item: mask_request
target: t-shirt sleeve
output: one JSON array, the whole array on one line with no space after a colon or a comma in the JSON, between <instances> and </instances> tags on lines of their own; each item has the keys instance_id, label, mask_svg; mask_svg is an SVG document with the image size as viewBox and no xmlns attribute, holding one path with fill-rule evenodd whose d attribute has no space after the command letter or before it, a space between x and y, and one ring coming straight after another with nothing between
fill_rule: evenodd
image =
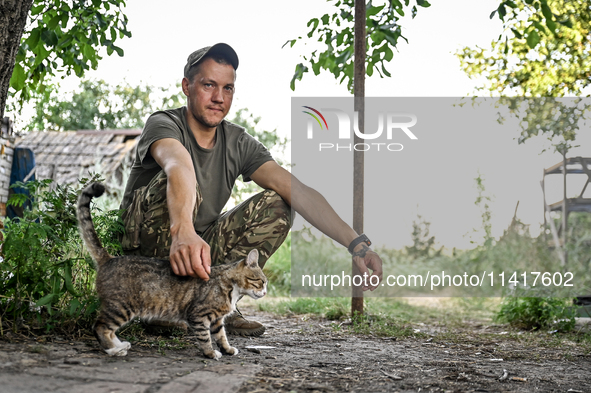
<instances>
[{"instance_id":1,"label":"t-shirt sleeve","mask_svg":"<svg viewBox=\"0 0 591 393\"><path fill-rule=\"evenodd\" d=\"M271 154L265 146L245 131L239 140L239 147L241 154L241 174L244 182L248 182L252 180L250 177L262 164L269 161L273 161L273 158Z\"/></svg>"},{"instance_id":2,"label":"t-shirt sleeve","mask_svg":"<svg viewBox=\"0 0 591 393\"><path fill-rule=\"evenodd\" d=\"M150 169L159 166L149 152L151 144L161 139L172 138L177 140L183 143L183 138L181 130L179 127L170 116L162 112L157 112L148 118L138 142L137 149L138 154L142 167L146 169Z\"/></svg>"}]
</instances>

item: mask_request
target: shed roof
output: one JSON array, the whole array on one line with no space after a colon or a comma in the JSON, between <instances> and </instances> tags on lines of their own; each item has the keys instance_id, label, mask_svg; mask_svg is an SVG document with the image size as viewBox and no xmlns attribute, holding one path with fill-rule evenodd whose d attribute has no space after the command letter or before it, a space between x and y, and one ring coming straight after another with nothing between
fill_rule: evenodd
<instances>
[{"instance_id":1,"label":"shed roof","mask_svg":"<svg viewBox=\"0 0 591 393\"><path fill-rule=\"evenodd\" d=\"M29 132L16 142L16 147L29 148L35 153L36 173L36 179L53 179L59 184L69 184L76 183L79 178L88 176L89 172L99 172L106 178L111 177L119 169L126 158L131 157L137 142L137 136L141 134L140 128L130 130L77 131L57 132L53 131Z\"/></svg>"}]
</instances>

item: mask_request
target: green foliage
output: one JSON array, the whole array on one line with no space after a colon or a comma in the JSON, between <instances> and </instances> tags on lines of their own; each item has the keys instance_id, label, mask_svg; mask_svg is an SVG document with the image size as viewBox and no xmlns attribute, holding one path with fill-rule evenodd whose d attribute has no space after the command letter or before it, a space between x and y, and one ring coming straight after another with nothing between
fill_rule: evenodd
<instances>
[{"instance_id":1,"label":"green foliage","mask_svg":"<svg viewBox=\"0 0 591 393\"><path fill-rule=\"evenodd\" d=\"M575 325L575 313L572 304L572 299L555 298L547 297L508 297L504 299L500 310L496 317L498 321L506 322L517 327L529 330L550 328L562 331L569 331L573 329Z\"/></svg>"},{"instance_id":2,"label":"green foliage","mask_svg":"<svg viewBox=\"0 0 591 393\"><path fill-rule=\"evenodd\" d=\"M560 99L547 97L527 99L519 98L503 97L499 99L499 103L507 108L511 115L519 119L519 125L522 130L517 142L521 144L534 136L543 135L550 142L556 152L566 154L575 145L577 134L580 128L580 123L587 118L590 107L585 98L576 98ZM499 119L501 123L506 120L502 115Z\"/></svg>"},{"instance_id":3,"label":"green foliage","mask_svg":"<svg viewBox=\"0 0 591 393\"><path fill-rule=\"evenodd\" d=\"M289 233L285 241L274 254L270 257L265 266L264 271L270 283L269 288L269 294L272 296L289 296L291 289L291 233Z\"/></svg>"},{"instance_id":4,"label":"green foliage","mask_svg":"<svg viewBox=\"0 0 591 393\"><path fill-rule=\"evenodd\" d=\"M123 50L115 45L116 41L126 36L131 38L131 34L127 29L127 19L122 9L125 5L124 0L110 0L106 1L90 0L35 0L30 12L30 20L23 34L20 47L16 56L16 62L10 82L10 95L16 97L20 105L29 100L32 93L36 91L43 92L47 82L51 77L61 74L62 78L73 73L80 77L89 69L96 69L101 58L98 52L101 48L105 48L109 56L115 51L120 57L124 54Z\"/></svg>"},{"instance_id":5,"label":"green foliage","mask_svg":"<svg viewBox=\"0 0 591 393\"><path fill-rule=\"evenodd\" d=\"M337 320L348 315L350 308L350 299L342 298L297 298L281 301L274 305L270 305L265 303L260 303L259 308L264 311L272 311L284 314L314 314L319 315L331 320Z\"/></svg>"},{"instance_id":6,"label":"green foliage","mask_svg":"<svg viewBox=\"0 0 591 393\"><path fill-rule=\"evenodd\" d=\"M406 253L413 258L426 258L432 256L440 256L442 251L443 247L438 250L435 249L435 236L430 236L430 222L426 221L421 215L418 215L416 220L413 221L413 231L411 237L414 245L405 247Z\"/></svg>"},{"instance_id":7,"label":"green foliage","mask_svg":"<svg viewBox=\"0 0 591 393\"><path fill-rule=\"evenodd\" d=\"M41 93L34 93L31 100L36 114L23 128L30 131L43 130L62 131L66 130L142 128L149 115L157 110L181 106L184 98L181 92L173 93L171 88L158 88L145 84L137 86L133 86L128 83L113 86L102 80L82 80L78 89L68 94L61 93L59 86L50 85Z\"/></svg>"},{"instance_id":8,"label":"green foliage","mask_svg":"<svg viewBox=\"0 0 591 393\"><path fill-rule=\"evenodd\" d=\"M590 57L591 45L588 40L591 29L591 11L586 0L517 0L501 2L498 14L502 21L504 30L497 40L492 42L490 49L476 48L465 48L458 54L463 70L470 76L486 76L487 84L482 88L502 95L512 95L536 97L557 97L569 95L579 95L590 82L588 71L591 65Z\"/></svg>"},{"instance_id":9,"label":"green foliage","mask_svg":"<svg viewBox=\"0 0 591 393\"><path fill-rule=\"evenodd\" d=\"M591 66L591 45L588 38L591 33L591 9L587 0L516 0L502 2L490 18L497 14L503 22L503 30L498 39L492 42L490 48L464 48L457 53L463 70L469 77L484 77L485 83L477 90L487 91L492 95L530 97L549 97L580 96L591 81L589 70ZM555 114L564 112L567 117L572 115L571 110L561 105L560 108L540 107L536 103L534 108L529 108L531 115L522 121L522 131L518 142L522 143L533 136L544 135L551 140L559 152L569 150L571 142L575 140L578 127L572 127L573 120L561 127L555 122L546 123L549 127L540 129L541 119L548 120L543 116L551 111ZM575 122L581 117L574 118Z\"/></svg>"},{"instance_id":10,"label":"green foliage","mask_svg":"<svg viewBox=\"0 0 591 393\"><path fill-rule=\"evenodd\" d=\"M5 227L3 231L4 241L2 247L3 259L0 259L0 293L4 294L0 300L0 318L6 323L10 323L15 331L24 327L51 330L58 326L63 329L74 328L79 320L87 319L96 309L98 305L94 292L94 272L91 259L83 249L77 228L76 211L78 192L69 187L65 187L53 184L51 180L16 183L30 192L31 209L25 209L23 217L5 221ZM101 243L114 255L121 251L117 238L123 229L118 211L97 212L95 208L94 219ZM7 203L21 206L24 201L22 195L16 194ZM98 180L96 176L91 179L82 179L80 186Z\"/></svg>"},{"instance_id":11,"label":"green foliage","mask_svg":"<svg viewBox=\"0 0 591 393\"><path fill-rule=\"evenodd\" d=\"M272 153L275 160L278 164L284 167L288 165L283 159L288 142L287 138L278 136L276 130L270 131L263 130L257 125L260 121L261 117L256 117L245 108L237 110L233 118L228 120L245 128L248 133L253 136L267 148ZM238 204L254 194L263 190L253 182L245 183L238 179L232 191L231 198L234 204Z\"/></svg>"},{"instance_id":12,"label":"green foliage","mask_svg":"<svg viewBox=\"0 0 591 393\"><path fill-rule=\"evenodd\" d=\"M478 195L475 201L475 205L479 207L481 211L482 227L484 234L484 246L487 248L491 246L494 240L492 233L492 227L491 223L492 213L490 206L490 204L492 201L492 197L487 194L484 183L484 178L479 172L477 178L475 178L476 186L478 191Z\"/></svg>"},{"instance_id":13,"label":"green foliage","mask_svg":"<svg viewBox=\"0 0 591 393\"><path fill-rule=\"evenodd\" d=\"M312 18L307 25L310 29L307 35L307 39L313 39L326 45L323 51L314 51L309 55L303 57L305 62L297 64L293 77L290 84L292 90L295 90L295 80L301 80L304 74L311 68L315 75L319 74L321 70L327 70L341 83L346 81L348 90L353 92L354 60L354 0L327 0L334 3L336 9L333 15L326 14L319 18ZM415 5L410 8L410 0L403 0L404 4L398 0L389 0L375 6L371 0L366 6L366 72L368 76L372 76L375 70L382 77L392 76L385 67L386 63L391 61L400 38L407 40L402 35L399 19L410 9L413 19L417 13L417 7L430 7L430 3L425 0L417 0ZM288 40L284 46L289 44L292 48L302 37L296 39Z\"/></svg>"}]
</instances>

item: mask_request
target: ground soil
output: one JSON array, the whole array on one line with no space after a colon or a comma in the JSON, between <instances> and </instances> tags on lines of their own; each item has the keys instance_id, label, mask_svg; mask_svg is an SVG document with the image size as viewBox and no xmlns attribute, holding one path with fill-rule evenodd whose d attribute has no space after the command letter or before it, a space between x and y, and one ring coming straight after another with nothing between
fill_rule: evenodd
<instances>
[{"instance_id":1,"label":"ground soil","mask_svg":"<svg viewBox=\"0 0 591 393\"><path fill-rule=\"evenodd\" d=\"M0 391L5 392L199 392L419 392L591 392L591 355L586 347L567 341L556 347L540 346L540 333L533 340L521 339L517 333L508 331L506 327L467 321L454 332L445 331L438 325L431 326L422 324L413 326L417 335L396 339L349 333L346 321L336 330L332 321L310 317L294 316L283 317L251 310L246 311L266 324L267 332L261 338L229 337L231 343L242 351L236 356L225 356L219 361L206 360L193 345L190 334L175 338L148 336L134 342L128 356L123 358L109 357L101 351L93 337L85 336L74 340L52 335L33 337L6 333L0 341Z\"/></svg>"}]
</instances>

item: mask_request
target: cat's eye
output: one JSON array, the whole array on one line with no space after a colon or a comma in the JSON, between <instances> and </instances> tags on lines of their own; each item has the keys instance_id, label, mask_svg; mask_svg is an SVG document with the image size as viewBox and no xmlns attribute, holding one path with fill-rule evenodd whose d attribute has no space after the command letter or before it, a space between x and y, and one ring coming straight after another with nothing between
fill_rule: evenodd
<instances>
[{"instance_id":1,"label":"cat's eye","mask_svg":"<svg viewBox=\"0 0 591 393\"><path fill-rule=\"evenodd\" d=\"M255 278L246 277L247 280L252 283L252 284L257 286L257 288L261 286L260 282L261 283L262 281L264 285L264 281L262 279L258 278L255 279Z\"/></svg>"}]
</instances>

